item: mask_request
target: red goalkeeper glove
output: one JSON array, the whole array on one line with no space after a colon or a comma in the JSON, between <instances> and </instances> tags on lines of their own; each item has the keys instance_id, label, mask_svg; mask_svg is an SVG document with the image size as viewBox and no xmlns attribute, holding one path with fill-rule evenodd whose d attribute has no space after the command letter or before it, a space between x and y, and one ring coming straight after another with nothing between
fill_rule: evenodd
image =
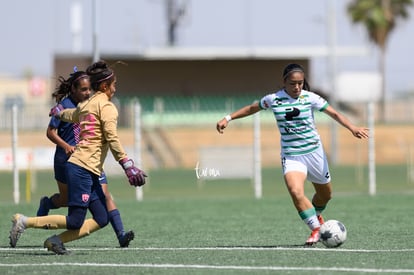
<instances>
[{"instance_id":1,"label":"red goalkeeper glove","mask_svg":"<svg viewBox=\"0 0 414 275\"><path fill-rule=\"evenodd\" d=\"M144 171L143 171L135 166L133 160L128 158L125 158L121 160L120 159L119 163L123 168L127 177L128 177L129 183L134 186L141 186L145 184L145 179L147 176Z\"/></svg>"}]
</instances>

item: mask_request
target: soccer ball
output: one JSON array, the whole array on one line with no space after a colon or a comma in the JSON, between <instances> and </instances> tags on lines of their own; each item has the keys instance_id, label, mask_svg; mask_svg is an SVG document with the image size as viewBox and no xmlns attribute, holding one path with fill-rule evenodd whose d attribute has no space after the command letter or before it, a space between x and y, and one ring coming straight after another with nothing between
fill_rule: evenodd
<instances>
[{"instance_id":1,"label":"soccer ball","mask_svg":"<svg viewBox=\"0 0 414 275\"><path fill-rule=\"evenodd\" d=\"M343 244L346 240L347 235L347 231L346 228L342 222L335 220L327 220L321 225L320 230L320 240L326 247L331 248L338 247Z\"/></svg>"}]
</instances>

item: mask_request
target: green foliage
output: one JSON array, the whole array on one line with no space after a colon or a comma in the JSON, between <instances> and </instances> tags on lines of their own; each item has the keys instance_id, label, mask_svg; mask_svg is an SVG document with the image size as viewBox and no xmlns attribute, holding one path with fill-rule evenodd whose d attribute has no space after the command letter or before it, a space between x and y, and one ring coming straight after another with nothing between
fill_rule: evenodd
<instances>
[{"instance_id":1,"label":"green foliage","mask_svg":"<svg viewBox=\"0 0 414 275\"><path fill-rule=\"evenodd\" d=\"M398 19L401 18L405 19L409 17L408 8L412 4L412 0L353 0L348 7L348 12L351 18L354 23L359 23L365 26L370 39L375 43L382 48L384 48L389 34L394 28Z\"/></svg>"}]
</instances>

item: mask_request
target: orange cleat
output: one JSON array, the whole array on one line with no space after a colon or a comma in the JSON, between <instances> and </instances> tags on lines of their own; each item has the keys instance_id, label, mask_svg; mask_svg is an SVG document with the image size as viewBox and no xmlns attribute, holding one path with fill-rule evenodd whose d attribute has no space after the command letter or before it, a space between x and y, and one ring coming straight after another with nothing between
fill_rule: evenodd
<instances>
[{"instance_id":1,"label":"orange cleat","mask_svg":"<svg viewBox=\"0 0 414 275\"><path fill-rule=\"evenodd\" d=\"M305 244L307 246L311 246L315 244L319 241L320 237L320 227L317 228L312 231Z\"/></svg>"},{"instance_id":2,"label":"orange cleat","mask_svg":"<svg viewBox=\"0 0 414 275\"><path fill-rule=\"evenodd\" d=\"M320 225L324 224L324 217L323 219L322 215L317 215L317 217L319 221Z\"/></svg>"}]
</instances>

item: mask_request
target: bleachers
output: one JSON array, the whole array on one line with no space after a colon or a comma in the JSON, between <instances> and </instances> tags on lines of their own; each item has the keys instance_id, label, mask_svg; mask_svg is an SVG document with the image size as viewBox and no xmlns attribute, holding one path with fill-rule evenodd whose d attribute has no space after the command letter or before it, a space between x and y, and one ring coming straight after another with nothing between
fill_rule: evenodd
<instances>
[{"instance_id":1,"label":"bleachers","mask_svg":"<svg viewBox=\"0 0 414 275\"><path fill-rule=\"evenodd\" d=\"M141 104L143 133L142 137L143 163L148 168L173 168L177 167L194 168L199 158L199 151L201 147L210 146L245 146L253 144L253 117L232 121L223 135L218 134L215 128L216 122L225 115L259 98L254 95L230 96L182 97L176 96L159 98L155 97L148 97L138 98ZM390 124L378 125L375 131L376 153L376 160L378 164L397 164L408 163L413 156L414 146L414 130L410 123ZM368 141L355 139L348 130L338 125L338 133L337 138L338 148L337 155L339 164L359 165L367 163L368 153ZM279 134L271 111L260 112L261 130L261 157L263 166L279 166ZM19 123L18 146L22 147L43 146L55 147L46 137L46 128L49 117L43 115L47 121L38 123L38 127L25 129L24 125ZM118 107L120 116L119 123L119 134L124 145L130 150L134 145L132 125L133 119L131 104L133 98L124 98L115 102ZM315 112L318 128L328 155L331 156L331 134L332 120L326 115ZM11 148L10 126L4 125L0 134L0 148ZM44 112L50 107L38 106ZM365 121L364 114L360 114L359 120ZM358 120L348 115L353 122ZM355 122L364 126L364 122Z\"/></svg>"},{"instance_id":2,"label":"bleachers","mask_svg":"<svg viewBox=\"0 0 414 275\"><path fill-rule=\"evenodd\" d=\"M163 139L169 143L170 150L177 154L175 167L180 167L193 169L198 161L199 148L206 146L238 146L251 145L253 141L253 128L242 124L238 125L237 121L233 121L223 134L219 134L215 128L215 121L208 127L173 127L157 129L164 135ZM377 126L375 130L376 158L377 164L403 164L414 157L414 128L410 125L388 125L386 126ZM338 126L338 164L356 165L366 164L368 157L368 141L355 139L348 130ZM270 167L280 165L279 156L280 149L279 144L279 134L275 125L264 125L261 130L261 149L262 165ZM46 138L45 131L20 131L18 138L18 147L53 147L52 143ZM157 164L154 160L148 147L148 137L143 136L143 165L148 169L157 168ZM324 123L318 127L328 155L330 155L330 129L331 125ZM132 148L134 143L133 133L132 129L119 129L119 135L125 147ZM11 148L11 132L2 131L0 135L0 148ZM158 164L158 167L163 167L163 164Z\"/></svg>"},{"instance_id":3,"label":"bleachers","mask_svg":"<svg viewBox=\"0 0 414 275\"><path fill-rule=\"evenodd\" d=\"M215 129L215 124L213 123L210 128L194 128L182 127L163 129L164 134L169 141L172 149L180 156L181 162L180 166L188 168L194 168L198 160L199 148L207 146L244 146L253 144L253 129L244 125L238 126L234 123L221 135ZM375 129L376 159L377 164L405 164L412 153L410 148L414 149L414 129L408 125L394 125L392 126L379 126ZM339 126L337 138L337 150L338 164L351 165L362 165L367 164L368 158L368 140L360 140L356 138L346 129ZM280 166L279 153L280 155L279 134L275 126L267 126L261 128L261 160L264 167ZM322 139L328 158L331 154L331 124L322 124L318 129Z\"/></svg>"}]
</instances>

